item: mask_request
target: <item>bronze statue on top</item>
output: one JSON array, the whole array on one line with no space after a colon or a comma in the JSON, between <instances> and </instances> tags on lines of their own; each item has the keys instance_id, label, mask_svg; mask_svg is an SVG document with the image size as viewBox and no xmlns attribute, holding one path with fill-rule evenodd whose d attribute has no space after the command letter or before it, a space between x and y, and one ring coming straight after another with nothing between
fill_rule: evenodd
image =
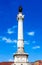
<instances>
[{"instance_id":1,"label":"bronze statue on top","mask_svg":"<svg viewBox=\"0 0 42 65\"><path fill-rule=\"evenodd\" d=\"M20 5L19 10L19 12L22 12L22 7Z\"/></svg>"}]
</instances>

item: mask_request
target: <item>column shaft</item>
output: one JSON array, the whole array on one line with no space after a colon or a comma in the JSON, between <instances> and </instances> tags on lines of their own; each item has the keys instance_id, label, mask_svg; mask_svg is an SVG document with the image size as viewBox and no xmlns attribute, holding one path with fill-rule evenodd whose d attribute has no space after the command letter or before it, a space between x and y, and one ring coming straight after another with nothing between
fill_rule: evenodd
<instances>
[{"instance_id":1,"label":"column shaft","mask_svg":"<svg viewBox=\"0 0 42 65\"><path fill-rule=\"evenodd\" d=\"M18 22L18 47L23 47L24 46L23 43L24 45L23 38L23 22L24 21L20 20Z\"/></svg>"}]
</instances>

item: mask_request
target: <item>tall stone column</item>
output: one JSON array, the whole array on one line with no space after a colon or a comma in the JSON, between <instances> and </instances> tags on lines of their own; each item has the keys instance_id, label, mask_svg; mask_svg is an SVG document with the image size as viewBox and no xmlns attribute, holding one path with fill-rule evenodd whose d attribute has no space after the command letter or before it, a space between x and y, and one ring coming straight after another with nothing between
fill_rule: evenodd
<instances>
[{"instance_id":1,"label":"tall stone column","mask_svg":"<svg viewBox=\"0 0 42 65\"><path fill-rule=\"evenodd\" d=\"M22 7L19 7L19 12L17 16L18 24L18 40L17 45L18 49L16 53L14 55L14 61L13 65L30 65L28 62L28 54L24 52L24 43L23 30L23 25L24 15L22 13Z\"/></svg>"},{"instance_id":2,"label":"tall stone column","mask_svg":"<svg viewBox=\"0 0 42 65\"><path fill-rule=\"evenodd\" d=\"M19 12L17 16L18 24L18 43L17 44L18 48L18 52L24 52L24 44L23 33L23 25L24 15L22 15L22 7L21 9L20 7Z\"/></svg>"}]
</instances>

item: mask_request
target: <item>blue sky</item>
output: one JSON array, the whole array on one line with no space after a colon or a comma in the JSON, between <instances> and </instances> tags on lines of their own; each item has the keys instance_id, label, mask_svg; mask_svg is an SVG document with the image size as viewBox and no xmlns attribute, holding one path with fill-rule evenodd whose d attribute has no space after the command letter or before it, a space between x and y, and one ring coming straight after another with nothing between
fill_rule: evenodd
<instances>
[{"instance_id":1,"label":"blue sky","mask_svg":"<svg viewBox=\"0 0 42 65\"><path fill-rule=\"evenodd\" d=\"M30 61L28 62L33 62L37 60L42 60L42 0L0 0L0 62L9 61L13 61L13 56L14 54L17 50L17 35L18 37L17 32L18 31L17 28L18 24L17 20L18 8L21 4L23 8L23 14L25 15L24 22L24 48L25 52L29 54L28 60Z\"/></svg>"}]
</instances>

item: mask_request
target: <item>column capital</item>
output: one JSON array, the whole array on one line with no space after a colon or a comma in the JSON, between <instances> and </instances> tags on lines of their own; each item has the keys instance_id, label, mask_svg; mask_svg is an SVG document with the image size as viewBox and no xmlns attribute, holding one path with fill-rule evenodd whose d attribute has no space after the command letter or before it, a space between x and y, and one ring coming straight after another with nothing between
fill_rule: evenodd
<instances>
[{"instance_id":1,"label":"column capital","mask_svg":"<svg viewBox=\"0 0 42 65\"><path fill-rule=\"evenodd\" d=\"M17 16L17 20L24 20L24 15L21 15L23 14L19 12L19 14Z\"/></svg>"}]
</instances>

